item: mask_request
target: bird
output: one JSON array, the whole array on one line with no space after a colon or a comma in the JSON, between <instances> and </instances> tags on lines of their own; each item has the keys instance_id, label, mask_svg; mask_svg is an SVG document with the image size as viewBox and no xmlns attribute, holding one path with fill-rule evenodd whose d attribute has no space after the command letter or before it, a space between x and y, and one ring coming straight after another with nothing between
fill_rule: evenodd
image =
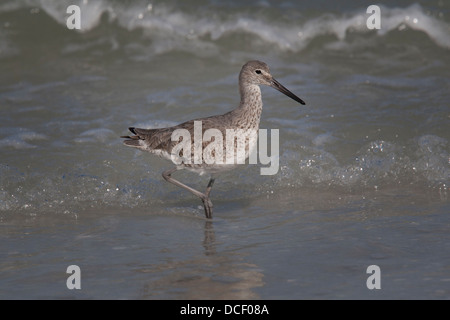
<instances>
[{"instance_id":1,"label":"bird","mask_svg":"<svg viewBox=\"0 0 450 320\"><path fill-rule=\"evenodd\" d=\"M239 74L239 84L240 102L238 107L224 114L190 120L174 126L163 128L148 129L131 127L127 128L133 135L122 136L124 145L155 154L176 164L176 166L163 172L162 177L167 181L190 192L201 199L203 204L206 218L212 220L213 205L210 199L210 193L215 181L216 173L234 168L237 164L224 161L208 162L204 152L210 143L216 142L216 136L206 141L201 141L200 145L193 140L196 134L195 130L200 130L201 136L209 129L213 129L215 133L226 135L227 130L244 130L248 132L258 132L263 104L260 85L269 86L277 90L304 106L305 102L286 88L271 75L268 65L262 61L252 60L244 64ZM201 192L175 179L172 174L181 169L187 169L201 175L208 173L210 177L205 192ZM252 150L256 147L256 140L254 136L247 136L244 159L247 159ZM220 154L220 148L225 148L225 144L218 144L219 150L212 148L211 156L216 156L220 159L231 160ZM192 160L192 157L197 157L198 162L186 161L188 159ZM236 142L232 141L231 148L237 148ZM179 146L182 142L186 143L184 149ZM195 154L197 148L201 148L200 153ZM178 158L174 162L174 152ZM180 132L189 136L179 135Z\"/></svg>"}]
</instances>

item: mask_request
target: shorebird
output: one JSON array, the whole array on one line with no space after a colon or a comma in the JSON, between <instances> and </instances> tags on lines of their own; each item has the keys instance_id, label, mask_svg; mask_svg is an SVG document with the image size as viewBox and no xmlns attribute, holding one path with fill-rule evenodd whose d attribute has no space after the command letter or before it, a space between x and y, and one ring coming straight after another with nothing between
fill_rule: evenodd
<instances>
[{"instance_id":1,"label":"shorebird","mask_svg":"<svg viewBox=\"0 0 450 320\"><path fill-rule=\"evenodd\" d=\"M123 136L125 145L147 151L173 161L173 151L175 147L182 139L173 139L172 134L178 130L183 130L190 133L191 140L189 151L194 157L195 135L194 128L200 121L202 134L209 129L216 129L225 134L228 129L240 129L257 131L259 127L262 105L261 91L259 85L268 85L303 105L306 103L273 78L266 63L254 60L244 64L240 72L239 78L240 103L237 108L224 114L191 120L172 127L154 129L128 128L134 134L130 136ZM206 218L211 220L213 205L209 196L215 180L215 173L233 168L228 162L219 164L215 163L209 165L206 161L201 163L183 162L178 164L173 168L165 171L161 174L165 180L189 191L201 199L203 203ZM212 174L205 192L203 193L173 178L172 174L179 169L187 169L202 175L206 173ZM248 143L245 147L245 159L256 146L256 139L249 139ZM206 142L202 141L201 148L205 149L214 139ZM186 158L186 154L182 155L183 149L180 155Z\"/></svg>"}]
</instances>

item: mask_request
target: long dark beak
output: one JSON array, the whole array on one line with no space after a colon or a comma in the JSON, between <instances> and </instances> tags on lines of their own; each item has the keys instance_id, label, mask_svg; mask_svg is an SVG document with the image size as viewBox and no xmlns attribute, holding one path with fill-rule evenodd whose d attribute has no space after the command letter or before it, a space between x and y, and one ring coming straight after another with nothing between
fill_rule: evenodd
<instances>
[{"instance_id":1,"label":"long dark beak","mask_svg":"<svg viewBox=\"0 0 450 320\"><path fill-rule=\"evenodd\" d=\"M272 78L270 86L275 89L281 92L287 96L298 102L303 105L305 105L305 102L290 91L273 78Z\"/></svg>"}]
</instances>

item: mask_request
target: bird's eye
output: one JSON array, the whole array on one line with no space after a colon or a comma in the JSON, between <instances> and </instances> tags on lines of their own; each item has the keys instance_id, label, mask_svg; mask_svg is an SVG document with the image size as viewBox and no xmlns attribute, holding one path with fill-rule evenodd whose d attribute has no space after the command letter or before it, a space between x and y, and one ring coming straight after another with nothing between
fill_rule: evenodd
<instances>
[{"instance_id":1,"label":"bird's eye","mask_svg":"<svg viewBox=\"0 0 450 320\"><path fill-rule=\"evenodd\" d=\"M261 74L261 70L255 70L255 73L260 74Z\"/></svg>"}]
</instances>

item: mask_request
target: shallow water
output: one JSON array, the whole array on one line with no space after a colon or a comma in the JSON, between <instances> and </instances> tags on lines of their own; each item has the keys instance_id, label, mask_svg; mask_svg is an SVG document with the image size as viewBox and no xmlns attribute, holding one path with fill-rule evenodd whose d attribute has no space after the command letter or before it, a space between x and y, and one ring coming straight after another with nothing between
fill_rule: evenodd
<instances>
[{"instance_id":1,"label":"shallow water","mask_svg":"<svg viewBox=\"0 0 450 320\"><path fill-rule=\"evenodd\" d=\"M28 298L49 299L53 298L170 299L447 299L449 294L449 260L448 205L428 193L419 198L411 191L367 194L363 196L306 193L300 195L288 193L268 198L256 199L250 203L237 202L230 205L224 200L218 202L218 213L212 223L181 207L168 214L165 207L155 206L145 211L88 211L76 217L51 216L3 223L1 241L6 250L2 250L2 289L2 298ZM70 291L66 287L66 268L74 263L81 268L81 290ZM381 290L368 290L366 268L375 264L381 268Z\"/></svg>"},{"instance_id":2,"label":"shallow water","mask_svg":"<svg viewBox=\"0 0 450 320\"><path fill-rule=\"evenodd\" d=\"M82 31L67 30L65 9L74 1L5 1L0 4L0 166L0 298L264 298L415 298L448 299L450 290L449 217L450 148L449 143L450 6L444 1L381 1L382 29L369 32L365 26L367 2L299 2L171 1L157 2L81 1ZM160 174L172 164L122 145L120 138L129 126L165 127L193 118L227 112L239 104L237 76L243 63L253 58L267 62L275 78L308 103L303 107L270 88L262 88L264 107L260 127L280 130L280 170L275 176L260 176L260 165L243 166L218 177L211 195L215 207L213 223L205 223L200 202L188 193L164 182ZM66 267L77 263L82 271L82 289L76 292L66 289ZM366 268L373 264L381 266L382 290L368 290ZM208 178L180 171L176 176L202 189Z\"/></svg>"}]
</instances>

